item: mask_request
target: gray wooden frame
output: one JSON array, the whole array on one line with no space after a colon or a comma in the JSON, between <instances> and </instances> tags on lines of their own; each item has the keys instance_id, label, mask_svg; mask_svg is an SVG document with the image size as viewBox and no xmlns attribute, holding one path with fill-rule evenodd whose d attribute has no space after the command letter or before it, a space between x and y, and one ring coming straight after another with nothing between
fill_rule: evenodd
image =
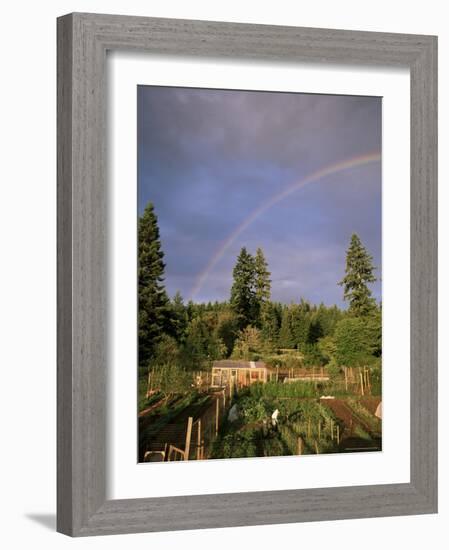
<instances>
[{"instance_id":1,"label":"gray wooden frame","mask_svg":"<svg viewBox=\"0 0 449 550\"><path fill-rule=\"evenodd\" d=\"M220 527L430 513L437 512L437 37L429 36L286 27L75 13L58 18L58 447L57 530L73 536ZM411 483L381 485L120 500L106 501L105 449L106 417L105 391L107 368L107 256L106 99L105 59L107 50L130 50L178 55L257 59L386 65L409 67L411 76Z\"/></svg>"}]
</instances>

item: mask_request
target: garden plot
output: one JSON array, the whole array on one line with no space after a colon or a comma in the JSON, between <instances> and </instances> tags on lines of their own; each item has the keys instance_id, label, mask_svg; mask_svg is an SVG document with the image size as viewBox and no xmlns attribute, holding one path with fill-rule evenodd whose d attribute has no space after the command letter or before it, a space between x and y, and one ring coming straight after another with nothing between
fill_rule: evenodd
<instances>
[{"instance_id":1,"label":"garden plot","mask_svg":"<svg viewBox=\"0 0 449 550\"><path fill-rule=\"evenodd\" d=\"M215 443L211 458L261 457L304 454L317 454L338 452L343 423L331 410L320 403L310 386L298 383L285 385L279 384L256 384L240 392L233 402L238 413L237 417L234 421L226 420Z\"/></svg>"},{"instance_id":2,"label":"garden plot","mask_svg":"<svg viewBox=\"0 0 449 550\"><path fill-rule=\"evenodd\" d=\"M374 398L369 401L370 409L367 408L361 399L353 398L346 398L344 399L333 399L322 401L329 410L331 410L343 425L343 429L339 446L339 451L344 452L381 451L381 421L370 412L374 407Z\"/></svg>"}]
</instances>

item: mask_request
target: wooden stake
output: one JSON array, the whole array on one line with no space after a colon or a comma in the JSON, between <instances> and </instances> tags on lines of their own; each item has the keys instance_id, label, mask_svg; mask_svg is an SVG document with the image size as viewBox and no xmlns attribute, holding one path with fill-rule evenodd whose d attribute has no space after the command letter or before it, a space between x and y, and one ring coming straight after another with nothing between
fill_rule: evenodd
<instances>
[{"instance_id":1,"label":"wooden stake","mask_svg":"<svg viewBox=\"0 0 449 550\"><path fill-rule=\"evenodd\" d=\"M370 376L370 372L368 368L366 368L366 381L365 385L367 389L369 394L371 394L371 389Z\"/></svg>"},{"instance_id":2,"label":"wooden stake","mask_svg":"<svg viewBox=\"0 0 449 550\"><path fill-rule=\"evenodd\" d=\"M318 422L318 438L320 441L321 437L321 424L322 423Z\"/></svg>"},{"instance_id":3,"label":"wooden stake","mask_svg":"<svg viewBox=\"0 0 449 550\"><path fill-rule=\"evenodd\" d=\"M215 432L216 436L218 435L219 423L219 399L217 396L216 402L216 406L215 423Z\"/></svg>"},{"instance_id":4,"label":"wooden stake","mask_svg":"<svg viewBox=\"0 0 449 550\"><path fill-rule=\"evenodd\" d=\"M193 420L193 416L188 418L187 429L186 438L185 443L184 460L189 460L190 447L192 431Z\"/></svg>"},{"instance_id":5,"label":"wooden stake","mask_svg":"<svg viewBox=\"0 0 449 550\"><path fill-rule=\"evenodd\" d=\"M150 369L148 372L147 383L147 387L146 398L148 398L150 394L151 390L151 385L152 377Z\"/></svg>"},{"instance_id":6,"label":"wooden stake","mask_svg":"<svg viewBox=\"0 0 449 550\"><path fill-rule=\"evenodd\" d=\"M363 377L361 370L359 369L360 380L361 388L361 395L364 396L364 392Z\"/></svg>"},{"instance_id":7,"label":"wooden stake","mask_svg":"<svg viewBox=\"0 0 449 550\"><path fill-rule=\"evenodd\" d=\"M345 387L347 393L348 390L348 379L347 368L345 365L344 369L345 379Z\"/></svg>"},{"instance_id":8,"label":"wooden stake","mask_svg":"<svg viewBox=\"0 0 449 550\"><path fill-rule=\"evenodd\" d=\"M338 423L336 427L337 433L337 444L341 443L340 442L340 431Z\"/></svg>"},{"instance_id":9,"label":"wooden stake","mask_svg":"<svg viewBox=\"0 0 449 550\"><path fill-rule=\"evenodd\" d=\"M317 441L315 439L314 443L316 452L316 454L319 454L319 450Z\"/></svg>"},{"instance_id":10,"label":"wooden stake","mask_svg":"<svg viewBox=\"0 0 449 550\"><path fill-rule=\"evenodd\" d=\"M297 455L302 455L303 453L303 449L304 445L303 441L301 437L298 437L297 444Z\"/></svg>"},{"instance_id":11,"label":"wooden stake","mask_svg":"<svg viewBox=\"0 0 449 550\"><path fill-rule=\"evenodd\" d=\"M201 458L201 419L198 420L197 429L197 460L200 460Z\"/></svg>"}]
</instances>

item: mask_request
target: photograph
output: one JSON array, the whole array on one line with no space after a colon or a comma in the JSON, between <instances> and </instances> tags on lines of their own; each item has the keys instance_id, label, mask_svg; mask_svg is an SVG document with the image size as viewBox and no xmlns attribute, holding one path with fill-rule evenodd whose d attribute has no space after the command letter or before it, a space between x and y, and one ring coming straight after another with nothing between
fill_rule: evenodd
<instances>
[{"instance_id":1,"label":"photograph","mask_svg":"<svg viewBox=\"0 0 449 550\"><path fill-rule=\"evenodd\" d=\"M138 313L137 418L139 463L372 452L382 451L382 97L273 91L195 88L139 85L137 89L137 241Z\"/></svg>"}]
</instances>

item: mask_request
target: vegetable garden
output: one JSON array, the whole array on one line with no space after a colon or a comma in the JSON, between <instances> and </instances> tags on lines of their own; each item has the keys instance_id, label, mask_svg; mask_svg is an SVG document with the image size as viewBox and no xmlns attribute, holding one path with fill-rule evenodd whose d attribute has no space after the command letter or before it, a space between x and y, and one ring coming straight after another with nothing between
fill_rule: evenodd
<instances>
[{"instance_id":1,"label":"vegetable garden","mask_svg":"<svg viewBox=\"0 0 449 550\"><path fill-rule=\"evenodd\" d=\"M168 443L181 452L188 446L188 458L183 459L263 457L305 454L323 454L356 451L373 451L381 449L381 421L374 414L381 398L342 395L337 398L320 397L321 387L307 382L269 383L255 383L230 394L227 398L224 389L219 392L193 390L166 398L160 393L152 394L139 418L139 458L142 462L149 451L163 451ZM233 419L229 413L232 407L235 413ZM189 418L192 424L188 428ZM185 443L188 436L189 444Z\"/></svg>"},{"instance_id":2,"label":"vegetable garden","mask_svg":"<svg viewBox=\"0 0 449 550\"><path fill-rule=\"evenodd\" d=\"M314 394L313 386L299 383L287 384L267 383L269 384L255 384L239 392L234 401L238 412L238 419L233 422L227 420L223 425L213 449L212 458L231 458L250 456L272 456L337 452L343 424L330 409L321 403ZM280 411L277 420L273 422L272 415L275 410Z\"/></svg>"}]
</instances>

